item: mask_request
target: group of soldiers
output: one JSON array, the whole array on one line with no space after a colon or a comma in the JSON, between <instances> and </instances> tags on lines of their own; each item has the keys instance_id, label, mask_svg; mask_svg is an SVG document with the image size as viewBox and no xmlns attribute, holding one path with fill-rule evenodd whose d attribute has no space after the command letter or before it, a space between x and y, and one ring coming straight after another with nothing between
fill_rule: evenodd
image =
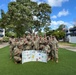
<instances>
[{"instance_id":1,"label":"group of soldiers","mask_svg":"<svg viewBox=\"0 0 76 75\"><path fill-rule=\"evenodd\" d=\"M22 51L29 50L42 50L46 51L48 56L48 60L53 60L51 61L55 60L58 64L58 42L55 37L56 36L47 36L45 35L44 37L40 36L36 35L38 34L34 35L29 34L26 36L25 34L23 37L19 38L14 38L13 36L9 39L10 49L10 59L13 58L15 63L21 63L22 57Z\"/></svg>"}]
</instances>

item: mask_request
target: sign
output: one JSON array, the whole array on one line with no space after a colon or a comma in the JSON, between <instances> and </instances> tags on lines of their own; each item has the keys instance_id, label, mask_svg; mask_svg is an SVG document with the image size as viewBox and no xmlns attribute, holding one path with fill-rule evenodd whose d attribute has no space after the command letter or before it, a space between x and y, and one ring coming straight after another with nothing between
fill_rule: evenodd
<instances>
[{"instance_id":1,"label":"sign","mask_svg":"<svg viewBox=\"0 0 76 75\"><path fill-rule=\"evenodd\" d=\"M26 62L34 61L45 62L47 63L47 59L48 57L46 52L45 51L35 50L25 50L27 51L22 51L22 64Z\"/></svg>"}]
</instances>

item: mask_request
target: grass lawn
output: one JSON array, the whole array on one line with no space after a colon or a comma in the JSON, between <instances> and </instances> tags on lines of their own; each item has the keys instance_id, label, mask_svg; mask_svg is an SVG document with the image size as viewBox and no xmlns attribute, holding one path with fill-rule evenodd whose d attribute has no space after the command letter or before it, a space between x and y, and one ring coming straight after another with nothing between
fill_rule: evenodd
<instances>
[{"instance_id":1,"label":"grass lawn","mask_svg":"<svg viewBox=\"0 0 76 75\"><path fill-rule=\"evenodd\" d=\"M14 64L13 60L10 60L9 57L9 47L5 47L5 48L0 49L0 75L76 75L76 52L69 51L64 49L59 49L59 63L55 63L54 61L49 61L48 63L34 62L30 62L22 64Z\"/></svg>"},{"instance_id":2,"label":"grass lawn","mask_svg":"<svg viewBox=\"0 0 76 75\"><path fill-rule=\"evenodd\" d=\"M64 42L59 42L59 44L64 45L70 45L68 46L76 47L76 43L72 43Z\"/></svg>"},{"instance_id":3,"label":"grass lawn","mask_svg":"<svg viewBox=\"0 0 76 75\"><path fill-rule=\"evenodd\" d=\"M71 43L70 42L71 46L76 47L76 43Z\"/></svg>"}]
</instances>

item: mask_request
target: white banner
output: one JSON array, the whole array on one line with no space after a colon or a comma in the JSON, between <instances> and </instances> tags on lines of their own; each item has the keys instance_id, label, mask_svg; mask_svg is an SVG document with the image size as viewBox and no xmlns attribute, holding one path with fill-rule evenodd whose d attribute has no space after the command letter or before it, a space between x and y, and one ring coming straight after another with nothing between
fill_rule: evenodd
<instances>
[{"instance_id":1,"label":"white banner","mask_svg":"<svg viewBox=\"0 0 76 75\"><path fill-rule=\"evenodd\" d=\"M22 51L22 64L26 62L34 61L47 62L47 59L48 57L46 52L38 50L25 50L27 51Z\"/></svg>"}]
</instances>

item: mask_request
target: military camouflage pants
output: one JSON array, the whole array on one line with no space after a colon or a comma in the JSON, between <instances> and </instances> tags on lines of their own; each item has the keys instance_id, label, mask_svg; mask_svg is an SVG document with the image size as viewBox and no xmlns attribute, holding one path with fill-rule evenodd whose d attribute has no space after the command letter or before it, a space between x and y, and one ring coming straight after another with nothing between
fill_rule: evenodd
<instances>
[{"instance_id":1,"label":"military camouflage pants","mask_svg":"<svg viewBox=\"0 0 76 75\"><path fill-rule=\"evenodd\" d=\"M52 50L51 53L52 51L52 56L56 59L58 59L58 50Z\"/></svg>"},{"instance_id":2,"label":"military camouflage pants","mask_svg":"<svg viewBox=\"0 0 76 75\"><path fill-rule=\"evenodd\" d=\"M10 46L10 58L13 58L13 46Z\"/></svg>"},{"instance_id":3,"label":"military camouflage pants","mask_svg":"<svg viewBox=\"0 0 76 75\"><path fill-rule=\"evenodd\" d=\"M15 56L14 55L14 60L17 62L21 61L21 57Z\"/></svg>"}]
</instances>

